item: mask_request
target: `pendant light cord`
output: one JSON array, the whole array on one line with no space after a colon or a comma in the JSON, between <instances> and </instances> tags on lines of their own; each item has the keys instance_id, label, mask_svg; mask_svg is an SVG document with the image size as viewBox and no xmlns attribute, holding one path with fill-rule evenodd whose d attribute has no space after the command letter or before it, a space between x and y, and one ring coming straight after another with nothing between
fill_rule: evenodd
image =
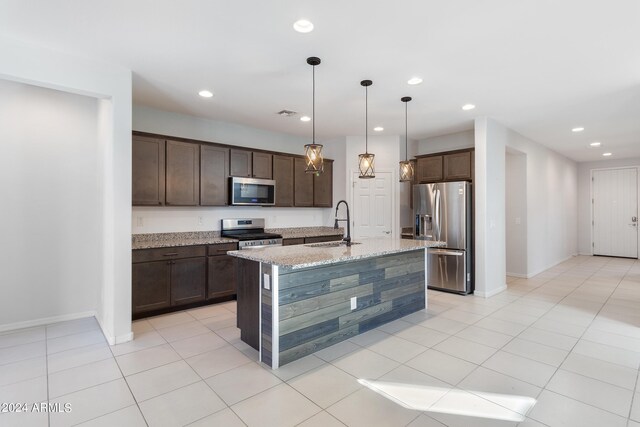
<instances>
[{"instance_id":1,"label":"pendant light cord","mask_svg":"<svg viewBox=\"0 0 640 427\"><path fill-rule=\"evenodd\" d=\"M312 68L313 72L312 73L312 87L313 85L312 92L312 140L314 145L315 143L315 64Z\"/></svg>"},{"instance_id":2,"label":"pendant light cord","mask_svg":"<svg viewBox=\"0 0 640 427\"><path fill-rule=\"evenodd\" d=\"M368 154L368 86L365 86L365 153Z\"/></svg>"},{"instance_id":3,"label":"pendant light cord","mask_svg":"<svg viewBox=\"0 0 640 427\"><path fill-rule=\"evenodd\" d=\"M407 143L408 135L408 104L409 103L405 102L405 161L408 161L408 141Z\"/></svg>"}]
</instances>

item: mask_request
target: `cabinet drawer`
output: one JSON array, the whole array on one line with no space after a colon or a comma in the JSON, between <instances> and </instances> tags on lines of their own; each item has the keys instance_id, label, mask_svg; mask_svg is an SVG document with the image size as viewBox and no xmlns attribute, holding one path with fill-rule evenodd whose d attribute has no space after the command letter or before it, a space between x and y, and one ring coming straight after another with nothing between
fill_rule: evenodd
<instances>
[{"instance_id":1,"label":"cabinet drawer","mask_svg":"<svg viewBox=\"0 0 640 427\"><path fill-rule=\"evenodd\" d=\"M186 246L182 247L172 247L148 249L133 250L132 259L133 263L183 258L200 257L204 257L206 253L205 246Z\"/></svg>"},{"instance_id":2,"label":"cabinet drawer","mask_svg":"<svg viewBox=\"0 0 640 427\"><path fill-rule=\"evenodd\" d=\"M305 243L317 243L324 242L339 241L343 239L343 235L334 235L330 236L323 236L309 237L305 238Z\"/></svg>"},{"instance_id":3,"label":"cabinet drawer","mask_svg":"<svg viewBox=\"0 0 640 427\"><path fill-rule=\"evenodd\" d=\"M226 255L227 251L232 251L238 249L238 243L225 243L221 244L207 245L207 251L209 256L222 255Z\"/></svg>"},{"instance_id":4,"label":"cabinet drawer","mask_svg":"<svg viewBox=\"0 0 640 427\"><path fill-rule=\"evenodd\" d=\"M283 246L294 245L304 244L305 243L305 239L303 238L286 238L288 239L283 239Z\"/></svg>"}]
</instances>

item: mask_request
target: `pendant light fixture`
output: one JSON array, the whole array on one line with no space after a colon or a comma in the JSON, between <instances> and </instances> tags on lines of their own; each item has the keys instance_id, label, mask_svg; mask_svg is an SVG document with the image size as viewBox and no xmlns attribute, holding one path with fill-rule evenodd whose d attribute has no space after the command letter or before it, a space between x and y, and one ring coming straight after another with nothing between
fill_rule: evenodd
<instances>
[{"instance_id":1,"label":"pendant light fixture","mask_svg":"<svg viewBox=\"0 0 640 427\"><path fill-rule=\"evenodd\" d=\"M402 97L401 100L405 105L405 161L399 161L400 177L400 182L408 182L413 181L414 169L412 162L408 160L408 108L408 102L412 100L412 98L407 96L408 97Z\"/></svg>"},{"instance_id":2,"label":"pendant light fixture","mask_svg":"<svg viewBox=\"0 0 640 427\"><path fill-rule=\"evenodd\" d=\"M306 165L305 172L310 173L314 173L318 175L323 172L324 168L322 149L323 149L323 144L317 144L315 140L315 66L319 65L321 62L320 58L316 57L307 57L307 63L312 66L313 73L312 86L313 84L312 97L312 144L305 144L305 155Z\"/></svg>"},{"instance_id":3,"label":"pendant light fixture","mask_svg":"<svg viewBox=\"0 0 640 427\"><path fill-rule=\"evenodd\" d=\"M365 153L359 155L359 172L360 170L359 179L368 179L375 178L374 163L375 159L375 155L371 153L368 153L368 87L372 85L372 80L363 80L360 84L365 87Z\"/></svg>"}]
</instances>

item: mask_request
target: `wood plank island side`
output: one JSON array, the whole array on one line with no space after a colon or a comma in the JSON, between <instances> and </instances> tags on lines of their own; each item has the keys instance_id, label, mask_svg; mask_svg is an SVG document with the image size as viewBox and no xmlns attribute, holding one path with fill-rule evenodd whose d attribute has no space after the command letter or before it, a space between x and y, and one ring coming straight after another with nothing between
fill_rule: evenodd
<instances>
[{"instance_id":1,"label":"wood plank island side","mask_svg":"<svg viewBox=\"0 0 640 427\"><path fill-rule=\"evenodd\" d=\"M425 246L410 248L405 247L403 251L301 268L259 261L254 251L250 251L254 260L240 258L239 267L247 271L259 271L252 279L239 281L238 300L238 326L241 330L241 339L258 350L262 362L274 369L359 334L425 308L427 303L426 282L427 267ZM269 252L284 250L281 248L268 248Z\"/></svg>"}]
</instances>

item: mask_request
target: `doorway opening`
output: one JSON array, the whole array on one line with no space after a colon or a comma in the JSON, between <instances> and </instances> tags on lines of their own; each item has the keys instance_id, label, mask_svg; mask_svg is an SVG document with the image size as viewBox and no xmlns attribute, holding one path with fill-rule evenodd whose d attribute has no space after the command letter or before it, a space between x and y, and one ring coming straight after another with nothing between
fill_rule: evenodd
<instances>
[{"instance_id":1,"label":"doorway opening","mask_svg":"<svg viewBox=\"0 0 640 427\"><path fill-rule=\"evenodd\" d=\"M526 154L507 146L505 156L505 216L506 228L505 232L506 244L506 267L507 283L514 278L528 278L527 257L527 158Z\"/></svg>"}]
</instances>

